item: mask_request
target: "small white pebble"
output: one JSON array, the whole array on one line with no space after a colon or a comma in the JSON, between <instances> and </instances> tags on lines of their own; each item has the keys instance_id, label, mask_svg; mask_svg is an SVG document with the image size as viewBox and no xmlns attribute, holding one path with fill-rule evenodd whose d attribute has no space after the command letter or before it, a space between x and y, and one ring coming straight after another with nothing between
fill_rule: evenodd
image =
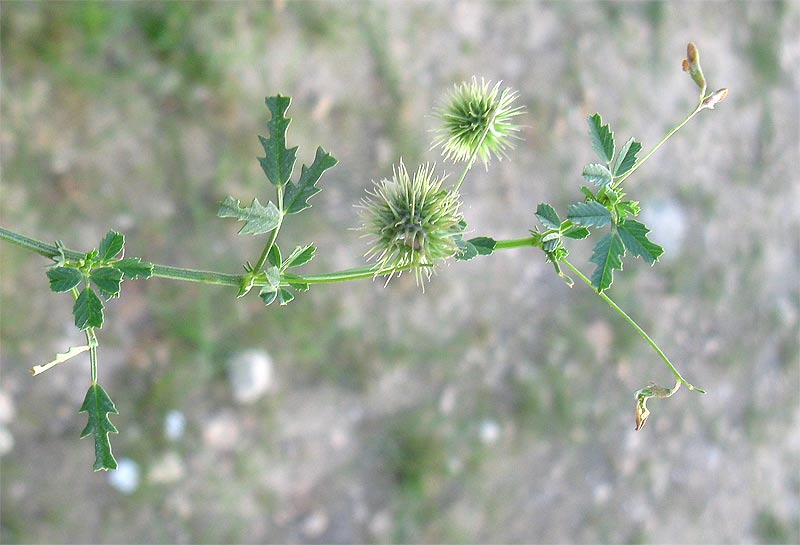
<instances>
[{"instance_id":1,"label":"small white pebble","mask_svg":"<svg viewBox=\"0 0 800 545\"><path fill-rule=\"evenodd\" d=\"M168 440L175 441L181 438L185 432L186 424L186 419L183 413L173 409L166 414L164 422L164 435Z\"/></svg>"},{"instance_id":2,"label":"small white pebble","mask_svg":"<svg viewBox=\"0 0 800 545\"><path fill-rule=\"evenodd\" d=\"M273 387L273 364L271 358L265 351L257 350L245 350L234 355L228 362L228 377L235 399L242 404L251 403L259 399Z\"/></svg>"},{"instance_id":3,"label":"small white pebble","mask_svg":"<svg viewBox=\"0 0 800 545\"><path fill-rule=\"evenodd\" d=\"M136 462L128 458L121 458L118 462L118 466L117 470L109 472L108 477L110 485L122 493L127 495L132 493L139 487L140 479L140 468Z\"/></svg>"},{"instance_id":4,"label":"small white pebble","mask_svg":"<svg viewBox=\"0 0 800 545\"><path fill-rule=\"evenodd\" d=\"M494 444L499 439L500 433L500 427L496 421L492 420L484 420L480 426L480 438L482 443L487 444Z\"/></svg>"}]
</instances>

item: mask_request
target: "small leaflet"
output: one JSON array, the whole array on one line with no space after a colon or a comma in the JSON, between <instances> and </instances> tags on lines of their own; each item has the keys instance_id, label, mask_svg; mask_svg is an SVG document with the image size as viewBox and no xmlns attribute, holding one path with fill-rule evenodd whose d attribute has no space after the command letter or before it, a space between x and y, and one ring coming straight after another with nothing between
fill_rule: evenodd
<instances>
[{"instance_id":1,"label":"small leaflet","mask_svg":"<svg viewBox=\"0 0 800 545\"><path fill-rule=\"evenodd\" d=\"M251 234L255 235L267 233L276 228L280 222L280 213L275 205L270 201L267 206L262 205L256 197L248 207L241 206L238 200L228 195L221 204L217 213L218 217L233 217L246 223L240 230L238 234Z\"/></svg>"},{"instance_id":2,"label":"small leaflet","mask_svg":"<svg viewBox=\"0 0 800 545\"><path fill-rule=\"evenodd\" d=\"M318 147L316 151L315 159L310 167L303 165L301 169L301 174L296 185L289 181L287 182L284 200L284 208L287 214L295 214L311 206L307 201L322 190L316 186L316 185L323 173L337 164L337 160L331 155L325 151L322 147Z\"/></svg>"},{"instance_id":3,"label":"small leaflet","mask_svg":"<svg viewBox=\"0 0 800 545\"><path fill-rule=\"evenodd\" d=\"M114 258L121 252L124 246L124 235L121 234L111 229L103 238L98 249L98 256L100 261L104 262Z\"/></svg>"},{"instance_id":4,"label":"small leaflet","mask_svg":"<svg viewBox=\"0 0 800 545\"><path fill-rule=\"evenodd\" d=\"M60 266L49 269L46 274L47 274L49 281L51 290L58 293L68 291L77 286L80 282L82 278L81 272L71 267Z\"/></svg>"},{"instance_id":5,"label":"small leaflet","mask_svg":"<svg viewBox=\"0 0 800 545\"><path fill-rule=\"evenodd\" d=\"M104 305L100 298L97 296L92 288L87 286L81 292L75 302L73 309L73 313L75 320L75 326L80 330L84 330L88 328L98 328L102 327L103 321L103 311Z\"/></svg>"},{"instance_id":6,"label":"small leaflet","mask_svg":"<svg viewBox=\"0 0 800 545\"><path fill-rule=\"evenodd\" d=\"M272 115L268 124L269 138L259 137L266 156L258 158L264 172L271 183L276 186L283 186L289 181L295 164L297 147L286 149L286 133L291 119L284 116L291 102L291 97L278 95L264 99Z\"/></svg>"},{"instance_id":7,"label":"small leaflet","mask_svg":"<svg viewBox=\"0 0 800 545\"><path fill-rule=\"evenodd\" d=\"M95 454L94 471L105 470L112 470L117 468L117 463L113 455L109 437L109 433L118 433L117 429L108 417L108 413L119 414L113 402L101 386L95 383L89 387L79 412L88 412L88 421L80 436L82 438L93 435L95 444Z\"/></svg>"},{"instance_id":8,"label":"small leaflet","mask_svg":"<svg viewBox=\"0 0 800 545\"><path fill-rule=\"evenodd\" d=\"M641 143L631 138L624 145L617 157L614 166L614 176L622 176L632 169L636 162L636 156L642 147Z\"/></svg>"},{"instance_id":9,"label":"small leaflet","mask_svg":"<svg viewBox=\"0 0 800 545\"><path fill-rule=\"evenodd\" d=\"M128 257L114 263L114 267L121 271L124 277L131 280L141 278L146 279L151 277L153 272L153 264L148 262L143 262L137 257Z\"/></svg>"},{"instance_id":10,"label":"small leaflet","mask_svg":"<svg viewBox=\"0 0 800 545\"><path fill-rule=\"evenodd\" d=\"M608 165L613 159L615 147L614 136L608 125L602 123L602 118L598 112L587 118L592 145L592 147L601 159Z\"/></svg>"},{"instance_id":11,"label":"small leaflet","mask_svg":"<svg viewBox=\"0 0 800 545\"><path fill-rule=\"evenodd\" d=\"M103 297L107 298L112 298L119 297L120 293L120 285L122 281L123 275L122 271L115 267L102 267L92 270L89 276L91 281L100 292Z\"/></svg>"},{"instance_id":12,"label":"small leaflet","mask_svg":"<svg viewBox=\"0 0 800 545\"><path fill-rule=\"evenodd\" d=\"M596 244L590 262L595 263L597 266L592 275L591 280L592 284L598 292L604 291L610 287L613 281L613 269L622 270L622 263L621 259L625 252L625 247L620 237L615 230L604 235Z\"/></svg>"},{"instance_id":13,"label":"small leaflet","mask_svg":"<svg viewBox=\"0 0 800 545\"><path fill-rule=\"evenodd\" d=\"M601 187L608 185L613 179L612 173L605 165L594 163L585 166L582 172L583 177L589 182Z\"/></svg>"},{"instance_id":14,"label":"small leaflet","mask_svg":"<svg viewBox=\"0 0 800 545\"><path fill-rule=\"evenodd\" d=\"M577 203L569 206L567 216L573 223L587 227L602 227L611 223L612 218L608 209L601 204L595 201Z\"/></svg>"},{"instance_id":15,"label":"small leaflet","mask_svg":"<svg viewBox=\"0 0 800 545\"><path fill-rule=\"evenodd\" d=\"M560 227L561 221L555 209L551 205L544 203L540 203L537 207L535 215L545 228L558 230Z\"/></svg>"},{"instance_id":16,"label":"small leaflet","mask_svg":"<svg viewBox=\"0 0 800 545\"><path fill-rule=\"evenodd\" d=\"M648 239L646 234L651 231L643 224L634 220L627 220L618 225L618 231L621 239L626 249L633 255L644 259L648 264L652 266L664 252L663 248Z\"/></svg>"}]
</instances>

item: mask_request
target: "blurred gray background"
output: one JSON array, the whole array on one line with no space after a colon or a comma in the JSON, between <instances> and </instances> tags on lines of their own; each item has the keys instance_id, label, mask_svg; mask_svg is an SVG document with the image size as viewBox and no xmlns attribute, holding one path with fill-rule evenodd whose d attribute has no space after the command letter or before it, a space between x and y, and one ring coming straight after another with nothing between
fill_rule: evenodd
<instances>
[{"instance_id":1,"label":"blurred gray background","mask_svg":"<svg viewBox=\"0 0 800 545\"><path fill-rule=\"evenodd\" d=\"M256 159L268 117L263 98L278 92L293 96L289 141L307 164L320 144L339 159L309 211L291 219L279 236L285 248L313 241L320 249L308 272L360 266L365 248L353 203L402 156L408 166L430 160L455 173L430 147L433 109L453 84L475 75L502 81L520 91L524 139L505 161L472 171L462 189L471 233L499 238L526 236L537 202L551 202L560 210L580 199L581 167L593 159L584 118L598 110L622 142L634 135L648 149L693 107L697 89L679 67L688 41L696 41L710 88L729 87L729 100L697 117L626 184L667 254L654 269L629 258L610 293L646 327L704 396L683 390L670 400L652 400L653 417L642 432L633 432L634 392L652 379L668 385L672 376L647 345L582 284L568 290L537 251L516 250L444 267L421 294L411 278L315 287L286 307L264 307L255 295L236 301L234 290L157 279L124 283L122 298L109 302L100 339L100 380L120 409L112 442L122 469L115 474L92 473L93 443L78 438L87 416L76 414L89 382L88 361L80 357L33 379L28 368L83 340L72 324L70 297L48 293L44 259L0 243L2 362L0 393L1 542L5 543L449 542L797 543L800 539L800 423L798 345L800 242L798 163L799 3L751 2L39 3L1 3L0 225L85 251L111 227L126 233L127 253L161 264L233 272L257 256L264 240L237 235L235 222L214 217L227 192L243 200L273 198ZM588 271L589 244L572 243L573 260Z\"/></svg>"}]
</instances>

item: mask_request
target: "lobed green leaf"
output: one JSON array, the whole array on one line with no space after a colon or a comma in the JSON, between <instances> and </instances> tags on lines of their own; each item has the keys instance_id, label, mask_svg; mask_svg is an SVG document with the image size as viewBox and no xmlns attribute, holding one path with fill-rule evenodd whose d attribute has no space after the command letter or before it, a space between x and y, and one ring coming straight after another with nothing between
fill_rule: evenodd
<instances>
[{"instance_id":1,"label":"lobed green leaf","mask_svg":"<svg viewBox=\"0 0 800 545\"><path fill-rule=\"evenodd\" d=\"M282 257L281 252L277 244L273 244L268 253L267 259L270 264L276 267L281 267L282 261Z\"/></svg>"},{"instance_id":2,"label":"lobed green leaf","mask_svg":"<svg viewBox=\"0 0 800 545\"><path fill-rule=\"evenodd\" d=\"M88 412L88 422L80 436L82 438L93 435L95 445L95 454L94 471L117 469L117 463L113 455L109 437L109 433L118 433L117 429L108 417L108 413L119 414L112 400L100 385L96 383L90 386L86 394L79 413Z\"/></svg>"},{"instance_id":3,"label":"lobed green leaf","mask_svg":"<svg viewBox=\"0 0 800 545\"><path fill-rule=\"evenodd\" d=\"M608 125L602 123L602 118L598 112L587 118L592 147L601 159L607 164L613 160L615 146L614 136Z\"/></svg>"},{"instance_id":4,"label":"lobed green leaf","mask_svg":"<svg viewBox=\"0 0 800 545\"><path fill-rule=\"evenodd\" d=\"M315 158L310 168L303 164L301 174L296 185L289 181L286 186L283 205L284 209L287 214L295 214L311 206L307 201L322 190L315 185L325 171L337 164L337 160L331 155L325 151L322 147L317 147Z\"/></svg>"},{"instance_id":5,"label":"lobed green leaf","mask_svg":"<svg viewBox=\"0 0 800 545\"><path fill-rule=\"evenodd\" d=\"M632 169L636 162L636 156L642 147L641 143L631 138L625 144L618 155L614 164L614 176L619 176L623 175Z\"/></svg>"},{"instance_id":6,"label":"lobed green leaf","mask_svg":"<svg viewBox=\"0 0 800 545\"><path fill-rule=\"evenodd\" d=\"M285 114L291 102L291 98L278 95L264 99L272 115L268 124L269 138L259 137L266 156L258 158L264 172L271 183L276 186L283 186L290 180L296 159L297 147L286 149L286 133L291 120Z\"/></svg>"},{"instance_id":7,"label":"lobed green leaf","mask_svg":"<svg viewBox=\"0 0 800 545\"><path fill-rule=\"evenodd\" d=\"M48 277L50 285L50 289L54 292L66 292L77 286L83 278L82 273L78 270L71 267L60 266L49 269L46 273Z\"/></svg>"},{"instance_id":8,"label":"lobed green leaf","mask_svg":"<svg viewBox=\"0 0 800 545\"><path fill-rule=\"evenodd\" d=\"M617 214L621 217L625 218L624 217L629 214L635 217L639 214L640 210L639 201L624 201L620 202L616 205Z\"/></svg>"},{"instance_id":9,"label":"lobed green leaf","mask_svg":"<svg viewBox=\"0 0 800 545\"><path fill-rule=\"evenodd\" d=\"M641 257L651 266L655 263L664 252L663 248L649 240L646 235L650 230L643 224L634 220L626 220L617 226L619 234L626 249L634 256Z\"/></svg>"},{"instance_id":10,"label":"lobed green leaf","mask_svg":"<svg viewBox=\"0 0 800 545\"><path fill-rule=\"evenodd\" d=\"M601 238L595 246L590 262L595 263L597 266L592 275L591 280L592 284L598 292L604 291L610 287L613 281L613 269L622 270L622 263L621 259L624 255L625 251L625 247L620 237L614 229Z\"/></svg>"},{"instance_id":11,"label":"lobed green leaf","mask_svg":"<svg viewBox=\"0 0 800 545\"><path fill-rule=\"evenodd\" d=\"M471 239L466 242L471 245L475 248L477 255L486 256L491 255L494 251L496 245L496 241L492 238L488 237L476 237Z\"/></svg>"},{"instance_id":12,"label":"lobed green leaf","mask_svg":"<svg viewBox=\"0 0 800 545\"><path fill-rule=\"evenodd\" d=\"M587 227L602 227L611 223L612 219L610 211L603 205L595 201L577 203L569 206L567 216L573 223Z\"/></svg>"},{"instance_id":13,"label":"lobed green leaf","mask_svg":"<svg viewBox=\"0 0 800 545\"><path fill-rule=\"evenodd\" d=\"M584 178L591 183L603 187L609 184L613 179L612 173L605 165L594 163L585 166L582 172Z\"/></svg>"},{"instance_id":14,"label":"lobed green leaf","mask_svg":"<svg viewBox=\"0 0 800 545\"><path fill-rule=\"evenodd\" d=\"M81 292L75 302L73 308L73 313L75 320L75 325L80 331L89 328L98 328L102 327L103 321L103 303L95 293L91 287L87 286Z\"/></svg>"},{"instance_id":15,"label":"lobed green leaf","mask_svg":"<svg viewBox=\"0 0 800 545\"><path fill-rule=\"evenodd\" d=\"M305 292L309 290L309 284L305 283L290 282L289 285L291 287L299 292Z\"/></svg>"},{"instance_id":16,"label":"lobed green leaf","mask_svg":"<svg viewBox=\"0 0 800 545\"><path fill-rule=\"evenodd\" d=\"M259 291L259 296L263 301L265 305L269 305L274 302L277 296L277 290L266 286Z\"/></svg>"},{"instance_id":17,"label":"lobed green leaf","mask_svg":"<svg viewBox=\"0 0 800 545\"><path fill-rule=\"evenodd\" d=\"M153 264L148 262L143 262L137 257L132 257L128 258L125 258L114 263L114 267L115 267L122 272L124 277L131 280L139 278L147 279L151 277L153 272Z\"/></svg>"},{"instance_id":18,"label":"lobed green leaf","mask_svg":"<svg viewBox=\"0 0 800 545\"><path fill-rule=\"evenodd\" d=\"M104 262L114 258L124 249L124 235L112 230L110 230L103 238L98 249L98 256L100 261Z\"/></svg>"},{"instance_id":19,"label":"lobed green leaf","mask_svg":"<svg viewBox=\"0 0 800 545\"><path fill-rule=\"evenodd\" d=\"M560 229L561 221L555 209L551 205L544 203L540 203L537 207L535 215L545 228L550 229Z\"/></svg>"},{"instance_id":20,"label":"lobed green leaf","mask_svg":"<svg viewBox=\"0 0 800 545\"><path fill-rule=\"evenodd\" d=\"M120 293L120 287L124 273L115 267L100 267L102 268L93 269L90 274L90 279L104 297L109 298L118 297Z\"/></svg>"},{"instance_id":21,"label":"lobed green leaf","mask_svg":"<svg viewBox=\"0 0 800 545\"><path fill-rule=\"evenodd\" d=\"M288 290L284 288L280 288L277 295L278 301L281 306L286 305L294 299L294 294Z\"/></svg>"},{"instance_id":22,"label":"lobed green leaf","mask_svg":"<svg viewBox=\"0 0 800 545\"><path fill-rule=\"evenodd\" d=\"M591 234L588 228L581 226L574 225L568 228L562 232L562 235L569 238L579 240L587 238Z\"/></svg>"},{"instance_id":23,"label":"lobed green leaf","mask_svg":"<svg viewBox=\"0 0 800 545\"><path fill-rule=\"evenodd\" d=\"M298 267L307 263L313 259L316 249L313 245L308 245L304 247L297 246L293 252L288 256L284 262L284 269L292 267Z\"/></svg>"},{"instance_id":24,"label":"lobed green leaf","mask_svg":"<svg viewBox=\"0 0 800 545\"><path fill-rule=\"evenodd\" d=\"M233 217L246 223L240 230L238 234L251 234L256 235L270 232L278 226L280 222L280 213L276 206L270 201L267 206L261 205L257 198L254 198L251 204L246 207L241 206L238 200L228 195L220 205L217 216L222 218L229 217Z\"/></svg>"}]
</instances>

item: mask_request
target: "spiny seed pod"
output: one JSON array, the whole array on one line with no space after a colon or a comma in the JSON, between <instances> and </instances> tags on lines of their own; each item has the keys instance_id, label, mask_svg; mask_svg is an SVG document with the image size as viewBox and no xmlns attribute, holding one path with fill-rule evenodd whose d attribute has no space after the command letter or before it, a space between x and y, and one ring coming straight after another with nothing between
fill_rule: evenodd
<instances>
[{"instance_id":1,"label":"spiny seed pod","mask_svg":"<svg viewBox=\"0 0 800 545\"><path fill-rule=\"evenodd\" d=\"M445 158L458 162L471 160L474 154L487 166L492 155L500 159L505 155L506 148L513 148L511 140L517 137L515 133L521 129L514 122L514 118L524 112L524 106L512 107L514 100L518 97L518 93L508 88L500 90L501 81L492 86L491 82L473 77L471 82L465 82L455 86L446 105L436 111L436 115L442 122L442 127L438 130L431 149L441 147Z\"/></svg>"},{"instance_id":2,"label":"spiny seed pod","mask_svg":"<svg viewBox=\"0 0 800 545\"><path fill-rule=\"evenodd\" d=\"M421 165L411 177L401 159L400 165L393 169L392 180L383 179L363 198L359 206L362 210L362 225L360 229L373 238L371 248L366 254L367 259L376 259L376 275L391 271L388 278L407 269L413 270L419 283L423 273L429 278L437 261L452 257L457 251L456 238L463 233L463 217L460 211L461 202L458 193L453 190L441 188L444 178L435 178L433 165Z\"/></svg>"}]
</instances>

